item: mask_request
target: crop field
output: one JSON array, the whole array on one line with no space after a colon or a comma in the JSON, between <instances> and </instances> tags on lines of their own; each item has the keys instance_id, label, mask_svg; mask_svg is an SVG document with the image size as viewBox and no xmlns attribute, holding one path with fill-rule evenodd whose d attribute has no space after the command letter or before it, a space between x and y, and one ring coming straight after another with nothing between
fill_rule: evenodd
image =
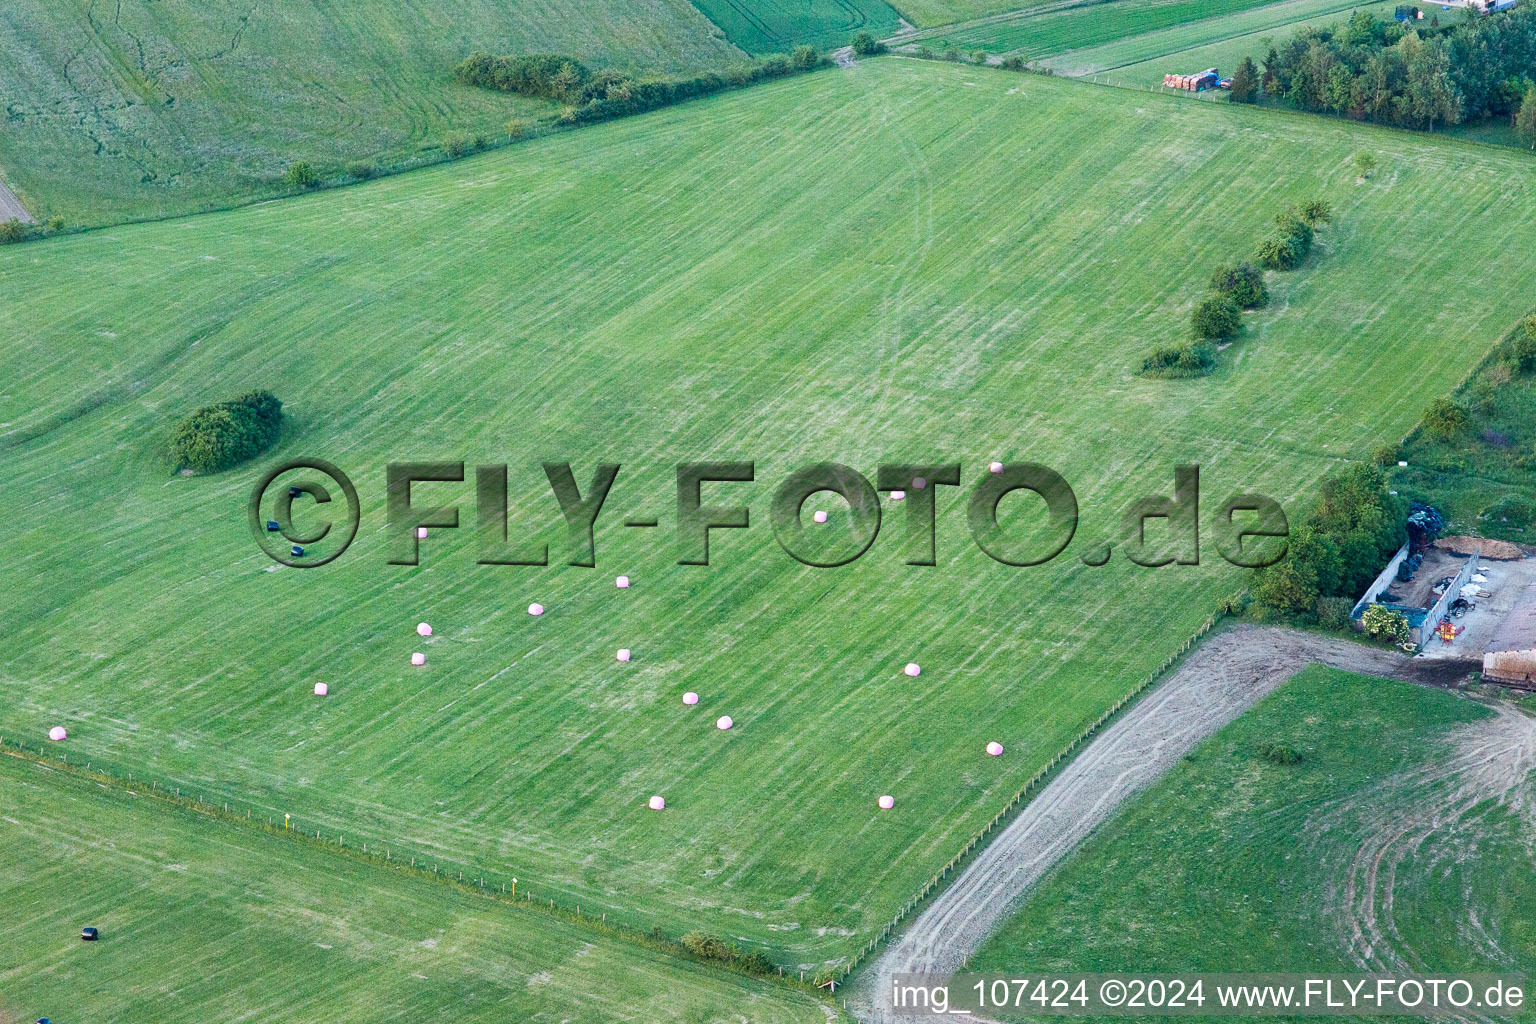
<instances>
[{"instance_id":1,"label":"crop field","mask_svg":"<svg viewBox=\"0 0 1536 1024\"><path fill-rule=\"evenodd\" d=\"M475 1021L775 1021L827 1024L821 1005L792 990L697 965L566 922L470 895L444 885L330 854L289 839L198 816L31 765L14 757L0 757L0 943L0 1020L99 1020L201 1024L210 1020L323 1021L416 1021L439 1018L450 1005L456 1019ZM87 945L77 938L86 924L100 928L101 940Z\"/></svg>"},{"instance_id":2,"label":"crop field","mask_svg":"<svg viewBox=\"0 0 1536 1024\"><path fill-rule=\"evenodd\" d=\"M900 28L900 15L883 0L695 0L696 6L724 31L731 42L749 53L786 52L796 45L809 44L825 49L845 46L856 32L867 31L879 39Z\"/></svg>"},{"instance_id":3,"label":"crop field","mask_svg":"<svg viewBox=\"0 0 1536 1024\"><path fill-rule=\"evenodd\" d=\"M974 970L1007 970L1270 971L1411 973L1504 972L1528 975L1536 968L1536 869L1530 743L1536 720L1506 705L1499 712L1448 692L1313 666L1212 738L1097 833L1030 896L1022 911L977 954ZM1300 764L1272 764L1259 750L1278 740L1303 753Z\"/></svg>"},{"instance_id":4,"label":"crop field","mask_svg":"<svg viewBox=\"0 0 1536 1024\"><path fill-rule=\"evenodd\" d=\"M673 71L718 66L745 58L688 0L628 2L559 0L538 5L472 0L390 4L359 0L257 4L244 0L125 0L114 5L90 0L15 0L0 7L0 91L8 107L0 135L0 176L39 219L60 216L70 225L111 223L214 207L267 191L291 162L303 159L330 174L357 160L386 166L437 148L451 132L499 134L510 116L553 109L512 96L457 85L452 79L453 66L471 51L553 50L572 54L595 65Z\"/></svg>"},{"instance_id":5,"label":"crop field","mask_svg":"<svg viewBox=\"0 0 1536 1024\"><path fill-rule=\"evenodd\" d=\"M1247 575L1218 561L1208 533L1201 566L1085 565L1136 497L1170 493L1176 463L1199 462L1206 511L1237 490L1295 502L1327 471L1407 432L1430 400L1450 391L1530 304L1526 255L1536 243L1536 172L1525 155L1447 140L972 67L885 58L756 87L348 189L174 221L123 227L0 250L0 350L10 371L0 399L0 509L10 552L0 569L0 735L39 741L56 722L69 727L68 756L269 816L498 878L631 926L724 934L793 968L847 958L1087 724L1163 662ZM911 567L906 507L887 502L881 539L849 567L813 570L780 551L767 517L772 490L796 468L829 459L873 475L880 462L962 461L963 488L940 488L936 566ZM1181 339L1214 264L1248 254L1280 208L1319 195L1337 211L1306 266L1271 281L1275 299L1200 382L1149 381L1134 374L1148 346ZM248 495L267 465L302 455L332 460L358 482L363 526L347 554L316 570L281 569L256 548L244 515ZM427 459L509 464L512 542L549 542L549 567L476 565L474 482L417 484L416 503L458 503L463 529L431 529L418 567L388 564L385 464ZM1043 462L1074 486L1082 521L1063 559L1026 569L993 562L969 540L963 501L990 459ZM260 462L215 476L172 476L158 454L174 419L257 386L285 401L285 435ZM756 481L705 485L705 504L750 504L751 528L714 532L708 566L678 564L676 464L754 459ZM623 464L596 529L597 569L579 568L539 462L569 460L584 492L599 461ZM1478 274L1446 274L1443 225L1481 261ZM1035 524L1034 506L1017 496L1003 505L1010 530ZM1365 146L1381 168L1358 186L1348 157ZM831 498L830 538L849 537L845 506ZM659 530L625 529L635 516L656 516Z\"/></svg>"},{"instance_id":6,"label":"crop field","mask_svg":"<svg viewBox=\"0 0 1536 1024\"><path fill-rule=\"evenodd\" d=\"M1035 60L1068 51L1100 46L1186 25L1206 25L1201 31L1210 31L1211 19L1221 19L1268 6L1269 0L1116 0L1110 3L1080 4L1026 9L1020 16L987 21L950 30L940 29L925 35L921 42L938 51L950 46L965 52L981 49L991 54L1017 54Z\"/></svg>"},{"instance_id":7,"label":"crop field","mask_svg":"<svg viewBox=\"0 0 1536 1024\"><path fill-rule=\"evenodd\" d=\"M1193 73L1208 67L1218 67L1228 77L1245 55L1260 63L1271 40L1281 42L1296 28L1345 20L1360 9L1389 19L1395 4L1384 3L1361 5L1338 0L1284 0L1237 13L1180 24L1160 30L1137 34L1105 44L1058 54L1040 62L1059 73L1077 76L1093 76L1096 82L1137 87L1160 85L1166 72ZM1214 91L1198 94L1201 98L1226 99L1226 92Z\"/></svg>"},{"instance_id":8,"label":"crop field","mask_svg":"<svg viewBox=\"0 0 1536 1024\"><path fill-rule=\"evenodd\" d=\"M1015 11L1039 6L1054 5L1060 0L901 0L897 6L908 21L919 28L927 28L991 17L1005 16Z\"/></svg>"}]
</instances>

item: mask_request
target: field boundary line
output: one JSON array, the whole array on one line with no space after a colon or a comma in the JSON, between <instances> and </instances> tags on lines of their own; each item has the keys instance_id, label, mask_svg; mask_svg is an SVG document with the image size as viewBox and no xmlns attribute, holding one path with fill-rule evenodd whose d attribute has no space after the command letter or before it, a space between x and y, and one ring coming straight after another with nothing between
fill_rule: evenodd
<instances>
[{"instance_id":1,"label":"field boundary line","mask_svg":"<svg viewBox=\"0 0 1536 1024\"><path fill-rule=\"evenodd\" d=\"M951 876L957 876L965 864L977 854L1013 814L1028 804L1028 799L1045 786L1082 746L1115 720L1173 668L1229 614L1228 610L1247 593L1245 588L1218 603L1216 609L1188 639L1155 670L1143 678L1073 739L1030 778L998 812L937 872L908 900L894 916L838 973L837 978L843 982L890 939L905 921L941 890Z\"/></svg>"},{"instance_id":2,"label":"field boundary line","mask_svg":"<svg viewBox=\"0 0 1536 1024\"><path fill-rule=\"evenodd\" d=\"M249 806L243 815L228 802L207 803L201 797L183 796L180 787L160 787L158 780L123 778L93 765L93 761L69 763L66 755L51 757L43 747L34 748L0 735L0 754L53 772L225 824L301 844L333 856L437 884L517 910L577 925L610 938L628 942L716 971L794 989L826 1007L834 1006L813 984L814 980L793 978L781 967L775 972L752 972L727 962L694 956L681 943L618 921L608 922L606 911L597 916L582 913L580 904L545 896L536 897L526 886L519 892L517 882L505 889L512 876L498 877L457 866L434 858L429 868L426 857L393 857L393 847L383 846L383 853L367 851L368 843L346 847L344 835L338 833L330 838L288 824L276 823L274 814L257 817ZM151 789L144 790L142 781L151 781Z\"/></svg>"}]
</instances>

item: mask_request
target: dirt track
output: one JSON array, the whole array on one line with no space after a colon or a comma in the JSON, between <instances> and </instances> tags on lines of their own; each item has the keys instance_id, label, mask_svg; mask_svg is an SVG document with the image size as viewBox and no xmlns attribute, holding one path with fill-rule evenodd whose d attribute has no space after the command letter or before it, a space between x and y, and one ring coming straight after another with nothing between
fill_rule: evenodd
<instances>
[{"instance_id":1,"label":"dirt track","mask_svg":"<svg viewBox=\"0 0 1536 1024\"><path fill-rule=\"evenodd\" d=\"M0 181L0 222L16 219L24 223L33 223L34 219L18 199L4 183Z\"/></svg>"},{"instance_id":2,"label":"dirt track","mask_svg":"<svg viewBox=\"0 0 1536 1024\"><path fill-rule=\"evenodd\" d=\"M1196 649L1174 673L1102 733L1062 770L881 955L850 992L849 1005L861 1020L880 1024L912 1018L893 1013L887 1000L893 974L913 972L951 972L957 969L1020 903L1028 889L1127 799L1166 772L1179 758L1307 665L1315 662L1350 671L1435 683L1463 676L1472 666L1444 661L1430 663L1345 640L1277 628L1246 626L1217 634Z\"/></svg>"}]
</instances>

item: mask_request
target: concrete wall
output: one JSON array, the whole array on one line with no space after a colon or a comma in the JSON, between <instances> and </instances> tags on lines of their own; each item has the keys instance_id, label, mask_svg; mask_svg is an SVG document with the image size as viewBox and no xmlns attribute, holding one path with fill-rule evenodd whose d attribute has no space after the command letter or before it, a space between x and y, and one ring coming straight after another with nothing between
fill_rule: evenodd
<instances>
[{"instance_id":1,"label":"concrete wall","mask_svg":"<svg viewBox=\"0 0 1536 1024\"><path fill-rule=\"evenodd\" d=\"M1408 555L1408 545L1406 541L1352 609L1352 617L1358 619L1368 605L1372 603L1379 594L1390 586L1395 579L1398 568Z\"/></svg>"},{"instance_id":2,"label":"concrete wall","mask_svg":"<svg viewBox=\"0 0 1536 1024\"><path fill-rule=\"evenodd\" d=\"M1450 604L1458 597L1462 587L1467 584L1477 568L1480 549L1476 547L1447 589L1429 610L1413 639L1421 646L1433 640L1435 628L1446 615Z\"/></svg>"}]
</instances>

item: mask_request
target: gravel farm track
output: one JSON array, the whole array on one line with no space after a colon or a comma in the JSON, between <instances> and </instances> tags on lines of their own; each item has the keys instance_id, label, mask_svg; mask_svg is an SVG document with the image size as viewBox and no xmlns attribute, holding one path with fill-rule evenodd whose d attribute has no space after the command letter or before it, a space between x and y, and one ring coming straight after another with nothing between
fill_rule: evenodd
<instances>
[{"instance_id":1,"label":"gravel farm track","mask_svg":"<svg viewBox=\"0 0 1536 1024\"><path fill-rule=\"evenodd\" d=\"M26 223L33 223L34 219L16 196L4 183L0 181L0 222L8 221L14 219Z\"/></svg>"},{"instance_id":2,"label":"gravel farm track","mask_svg":"<svg viewBox=\"0 0 1536 1024\"><path fill-rule=\"evenodd\" d=\"M1072 760L911 924L850 989L849 1006L861 1020L882 1024L910 1018L892 1013L887 997L894 974L956 972L1024 898L1029 888L1112 814L1119 805L1167 772L1180 758L1306 666L1316 663L1343 670L1435 685L1453 683L1478 667L1473 662L1417 659L1347 640L1274 627L1242 626L1214 634ZM1523 749L1523 763L1536 762L1536 720L1508 710L1488 722L1488 742L1469 743L1465 751L1473 763L1488 763L1491 747ZM1347 897L1368 932L1373 910L1360 907L1372 901ZM1508 787L1504 770L1492 788Z\"/></svg>"}]
</instances>

